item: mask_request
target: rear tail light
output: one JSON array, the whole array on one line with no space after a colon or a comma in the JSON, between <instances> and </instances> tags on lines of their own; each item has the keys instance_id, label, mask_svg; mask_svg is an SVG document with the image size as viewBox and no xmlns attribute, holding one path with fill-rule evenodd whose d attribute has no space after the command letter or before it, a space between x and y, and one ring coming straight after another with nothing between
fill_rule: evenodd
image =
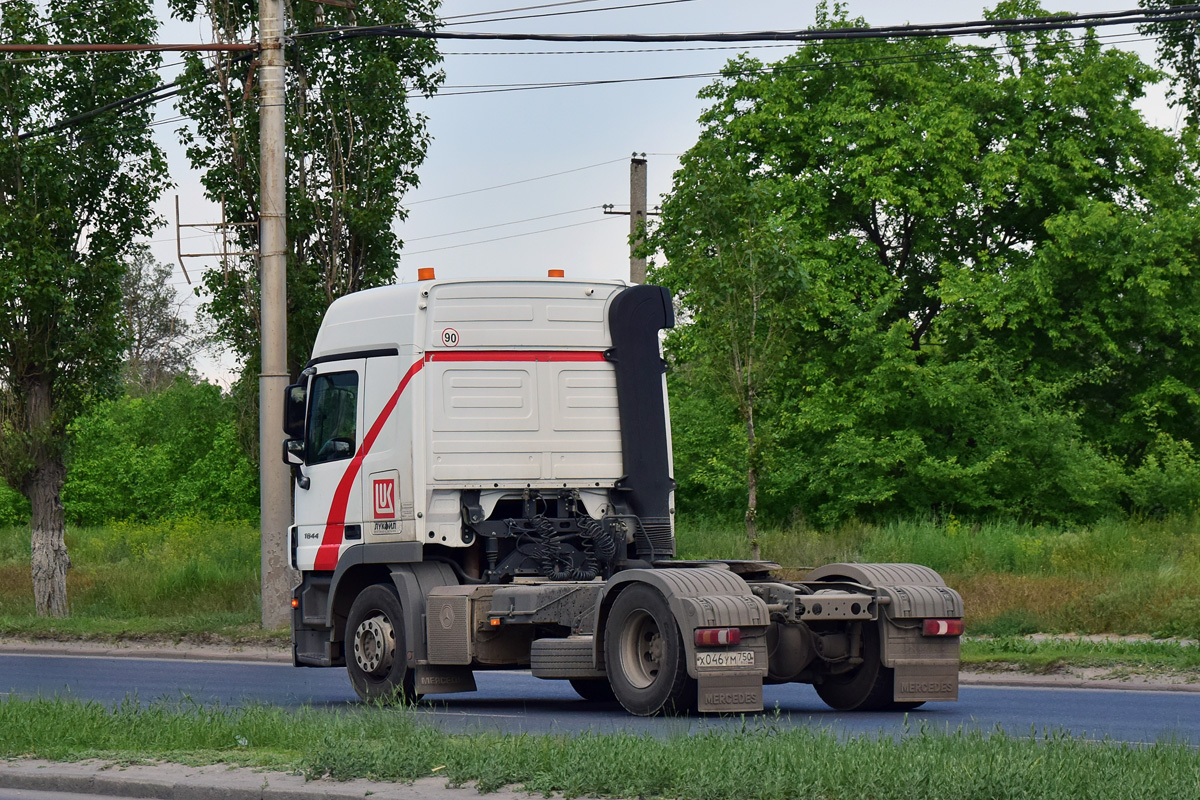
<instances>
[{"instance_id":1,"label":"rear tail light","mask_svg":"<svg viewBox=\"0 0 1200 800\"><path fill-rule=\"evenodd\" d=\"M712 629L696 629L695 634L695 645L700 646L738 645L741 640L740 628L714 628Z\"/></svg>"},{"instance_id":2,"label":"rear tail light","mask_svg":"<svg viewBox=\"0 0 1200 800\"><path fill-rule=\"evenodd\" d=\"M959 636L963 634L964 628L963 619L924 619L922 633L926 636Z\"/></svg>"}]
</instances>

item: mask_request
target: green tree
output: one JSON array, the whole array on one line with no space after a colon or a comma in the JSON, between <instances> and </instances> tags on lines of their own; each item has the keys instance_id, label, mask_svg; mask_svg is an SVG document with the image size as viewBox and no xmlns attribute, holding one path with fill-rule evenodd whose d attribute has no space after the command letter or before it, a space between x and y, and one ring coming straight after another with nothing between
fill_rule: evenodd
<instances>
[{"instance_id":1,"label":"green tree","mask_svg":"<svg viewBox=\"0 0 1200 800\"><path fill-rule=\"evenodd\" d=\"M812 44L770 67L742 56L709 88L700 141L685 157L656 236L669 261L655 276L675 288L687 307L693 282L708 279L686 266L712 254L707 243L687 244L687 233L702 229L711 195L729 192L723 174L734 152L742 179L772 200L782 253L774 262L807 280L784 302L790 355L768 390L778 399L765 500L777 516L798 510L819 520L944 510L1068 519L1093 517L1133 504L1129 478L1157 448L1182 459L1200 421L1196 392L1200 297L1193 277L1198 265L1197 187L1191 163L1178 141L1147 124L1133 105L1158 74L1127 52L1101 48L1094 36L1014 33L992 47L959 45L947 40L857 40ZM728 324L729 312L716 302L688 307L694 318L713 328ZM1009 18L1044 14L1036 3L1000 3L991 16ZM821 6L818 25L862 25ZM729 358L728 350L692 348L687 356L708 361Z\"/></svg>"},{"instance_id":2,"label":"green tree","mask_svg":"<svg viewBox=\"0 0 1200 800\"><path fill-rule=\"evenodd\" d=\"M123 378L127 389L140 393L160 391L177 379L190 374L192 357L190 327L180 314L181 305L174 287L170 284L171 268L154 260L147 246L134 252L122 282L122 320L128 336Z\"/></svg>"},{"instance_id":3,"label":"green tree","mask_svg":"<svg viewBox=\"0 0 1200 800\"><path fill-rule=\"evenodd\" d=\"M68 611L65 576L68 565L61 498L69 423L95 399L115 389L123 345L120 327L121 278L135 239L151 232L153 218L152 203L165 184L165 161L150 137L151 110L145 107L102 114L44 135L39 133L62 121L157 85L158 54L126 53L75 57L8 58L0 62L0 467L7 482L32 501L32 576L38 614L64 617ZM0 33L6 41L27 43L152 42L157 27L150 4L141 0L69 0L49 6L21 0L0 4Z\"/></svg>"},{"instance_id":4,"label":"green tree","mask_svg":"<svg viewBox=\"0 0 1200 800\"><path fill-rule=\"evenodd\" d=\"M744 456L745 532L754 559L760 555L757 525L759 482L768 427L762 424L772 410L777 378L786 368L793 341L787 324L788 300L798 292L804 275L794 256L792 215L780 207L780 191L767 178L750 178L753 168L724 137L707 137L685 156L660 226L648 246L663 250L667 264L654 272L654 279L673 289L689 322L671 334L678 365L696 386L716 386L733 405L743 430L737 443ZM712 357L681 357L684 351ZM703 163L702 171L688 168Z\"/></svg>"},{"instance_id":5,"label":"green tree","mask_svg":"<svg viewBox=\"0 0 1200 800\"><path fill-rule=\"evenodd\" d=\"M288 354L289 369L294 376L308 359L324 310L340 295L394 281L401 244L392 227L406 216L399 199L418 182L416 168L423 162L430 139L425 116L410 108L410 97L432 95L445 76L436 66L441 60L433 41L398 38L364 38L336 41L327 36L302 36L320 27L406 23L432 25L438 0L367 0L348 7L305 2L288 7L292 22L287 74ZM258 190L258 122L254 64L244 57L226 55L210 59L192 58L185 74L182 107L195 125L183 131L191 162L201 173L206 195L225 204L231 222L255 222ZM217 337L231 348L245 366L246 384L256 392L260 335L257 261L231 258L227 270L209 272L204 281L211 298L204 308L215 323ZM219 42L252 40L258 11L253 0L170 0L173 13L186 20L207 17ZM253 250L257 244L253 227L241 227L241 250Z\"/></svg>"},{"instance_id":6,"label":"green tree","mask_svg":"<svg viewBox=\"0 0 1200 800\"><path fill-rule=\"evenodd\" d=\"M1188 123L1194 126L1200 119L1200 20L1193 19L1184 21L1150 23L1139 27L1141 33L1155 38L1159 62L1167 69L1174 103L1188 111ZM1178 7L1194 5L1188 0L1139 0L1139 7L1152 10L1167 10Z\"/></svg>"}]
</instances>

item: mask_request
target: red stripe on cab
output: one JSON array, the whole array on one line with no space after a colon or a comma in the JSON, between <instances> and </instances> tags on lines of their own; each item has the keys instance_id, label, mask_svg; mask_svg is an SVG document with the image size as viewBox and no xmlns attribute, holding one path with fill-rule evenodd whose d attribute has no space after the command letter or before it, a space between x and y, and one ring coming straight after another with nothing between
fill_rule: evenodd
<instances>
[{"instance_id":1,"label":"red stripe on cab","mask_svg":"<svg viewBox=\"0 0 1200 800\"><path fill-rule=\"evenodd\" d=\"M470 362L605 362L604 352L599 351L438 351L426 353L425 361Z\"/></svg>"}]
</instances>

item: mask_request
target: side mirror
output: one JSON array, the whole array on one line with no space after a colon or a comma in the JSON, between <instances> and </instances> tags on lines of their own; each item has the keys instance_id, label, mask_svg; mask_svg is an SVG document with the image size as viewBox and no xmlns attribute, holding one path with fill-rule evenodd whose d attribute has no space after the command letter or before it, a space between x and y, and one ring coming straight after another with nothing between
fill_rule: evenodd
<instances>
[{"instance_id":1,"label":"side mirror","mask_svg":"<svg viewBox=\"0 0 1200 800\"><path fill-rule=\"evenodd\" d=\"M301 439L292 439L284 440L283 461L290 466L293 477L298 488L307 490L310 485L310 479L303 474L301 467L304 462L305 442Z\"/></svg>"},{"instance_id":2,"label":"side mirror","mask_svg":"<svg viewBox=\"0 0 1200 800\"><path fill-rule=\"evenodd\" d=\"M291 466L300 466L304 463L303 459L305 448L304 440L294 438L285 440L284 447L283 459L285 463Z\"/></svg>"},{"instance_id":3,"label":"side mirror","mask_svg":"<svg viewBox=\"0 0 1200 800\"><path fill-rule=\"evenodd\" d=\"M300 439L304 436L307 395L306 382L289 385L286 389L284 403L284 414L283 427L286 434L290 439Z\"/></svg>"}]
</instances>

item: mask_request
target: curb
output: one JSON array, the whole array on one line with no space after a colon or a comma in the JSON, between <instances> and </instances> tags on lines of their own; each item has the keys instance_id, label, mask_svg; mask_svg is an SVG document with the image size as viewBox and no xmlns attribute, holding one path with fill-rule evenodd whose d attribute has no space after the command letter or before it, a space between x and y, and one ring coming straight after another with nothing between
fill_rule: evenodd
<instances>
[{"instance_id":1,"label":"curb","mask_svg":"<svg viewBox=\"0 0 1200 800\"><path fill-rule=\"evenodd\" d=\"M1074 676L1049 676L1039 675L972 673L960 673L960 685L976 687L1035 688L1085 690L1154 692L1200 693L1200 683L1184 683L1152 682L1134 677L1127 679L1085 679Z\"/></svg>"},{"instance_id":2,"label":"curb","mask_svg":"<svg viewBox=\"0 0 1200 800\"><path fill-rule=\"evenodd\" d=\"M341 782L324 779L306 781L302 776L275 771L261 771L249 768L231 768L220 764L201 767L188 767L174 764L121 766L100 762L64 763L19 759L0 762L0 789L11 789L168 800L359 800L369 796L372 800L478 800L479 792L472 787L448 788L442 778L422 778L410 784L384 783L359 779ZM498 800L524 800L532 795L503 790L490 795Z\"/></svg>"},{"instance_id":3,"label":"curb","mask_svg":"<svg viewBox=\"0 0 1200 800\"><path fill-rule=\"evenodd\" d=\"M84 642L66 644L58 643L43 643L0 640L0 654L86 657L97 658L134 658L170 660L275 663L292 664L292 656L289 650L262 647L240 648L235 647L159 646L146 646L96 645Z\"/></svg>"}]
</instances>

